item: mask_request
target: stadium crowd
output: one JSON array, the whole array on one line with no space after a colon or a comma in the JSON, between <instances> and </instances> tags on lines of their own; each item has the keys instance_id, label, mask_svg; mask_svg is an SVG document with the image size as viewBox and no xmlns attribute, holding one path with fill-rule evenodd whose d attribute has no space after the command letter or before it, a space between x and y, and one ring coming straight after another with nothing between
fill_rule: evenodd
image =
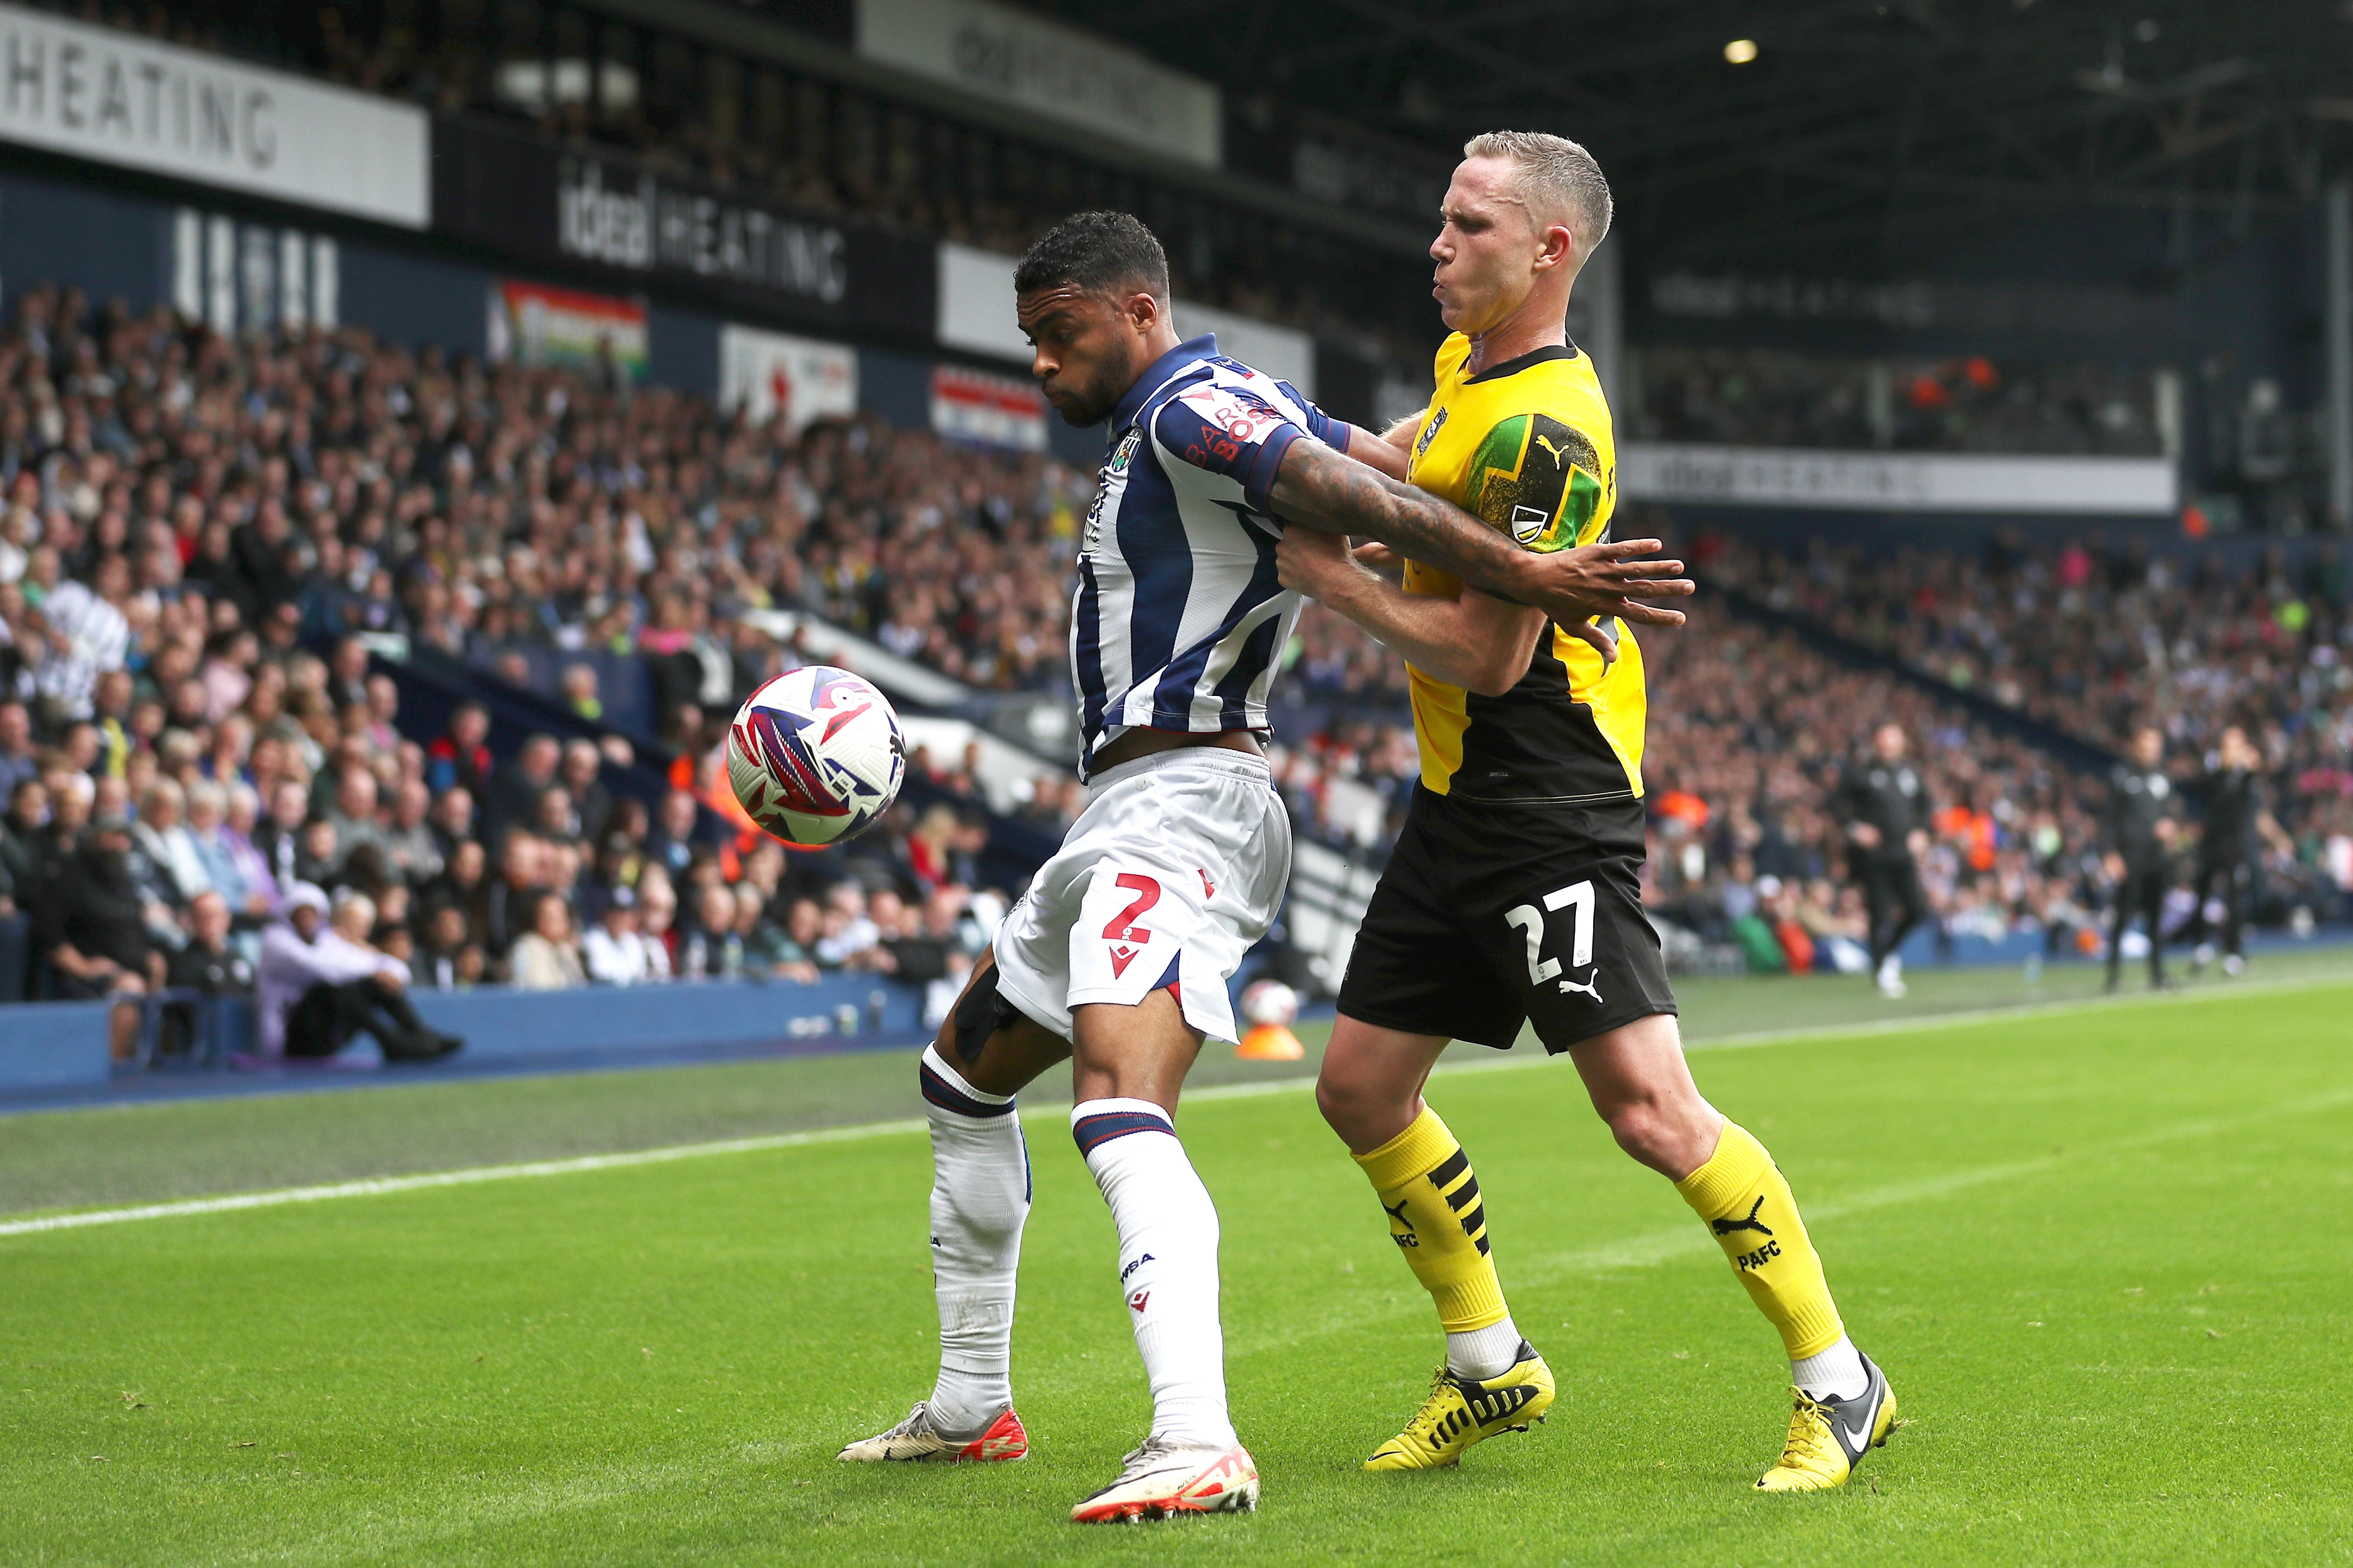
<instances>
[{"instance_id":1,"label":"stadium crowd","mask_svg":"<svg viewBox=\"0 0 2353 1568\"><path fill-rule=\"evenodd\" d=\"M1765 447L2054 454L2154 455L2162 450L2150 378L2144 373L2122 373L2094 363L2000 366L1981 355L1927 362L1870 362L1769 351L1651 347L1629 356L1634 394L1627 425L1629 434L1645 439Z\"/></svg>"},{"instance_id":2,"label":"stadium crowd","mask_svg":"<svg viewBox=\"0 0 2353 1568\"><path fill-rule=\"evenodd\" d=\"M0 963L0 997L250 984L265 929L307 912L405 985L555 984L863 969L953 986L1003 904L976 869L991 829L968 767L917 753L926 789L846 851L789 857L734 816L719 762L724 714L794 656L743 618L753 609L806 609L978 688L1060 690L1069 549L1090 479L1050 459L985 454L861 418L786 438L670 392L385 347L355 331L237 340L39 287L19 296L0 358L0 916L30 942L26 963ZM2161 721L2189 772L2231 715L2257 735L2285 843L2268 869L2284 896L2325 910L2353 880L2353 719L2340 563L2326 552L2299 578L2279 562L2240 580L2075 546L1869 558L1822 549L1796 561L1714 537L1692 545L1704 574L2109 747L2137 718ZM2108 893L2093 786L1888 675L1858 672L1703 601L1688 629L1645 640L1655 690L1648 759L1656 908L1708 943L1802 931L1837 961L1859 923L1825 797L1880 715L1915 735L1937 814L1926 882L1942 932L2087 931ZM1278 773L1304 832L1375 855L1389 840L1416 773L1399 662L1312 605L1290 656L1293 687L1323 719L1311 737L1285 733ZM667 792L621 788L641 759L625 741L505 735L494 767L483 710L462 708L441 735L403 727L398 683L369 662L369 639L400 639L513 678L523 648L554 659L563 700L584 719L600 711L590 653L642 660L658 691ZM1079 804L1068 783L1039 791L1025 816L1053 830Z\"/></svg>"},{"instance_id":3,"label":"stadium crowd","mask_svg":"<svg viewBox=\"0 0 2353 1568\"><path fill-rule=\"evenodd\" d=\"M1720 538L1706 546L1713 579L1807 618L1960 690L1974 691L2093 744L2119 750L2135 726L2153 722L2165 731L2175 770L2187 779L2231 724L2243 727L2263 753L2267 796L2301 863L2348 883L2353 877L2353 574L2338 549L2327 544L2295 563L2275 546L2242 572L2212 553L2191 562L2078 540L2038 546L2010 531L1989 536L1981 551L1917 550L1875 554L1817 543L1802 557Z\"/></svg>"},{"instance_id":4,"label":"stadium crowd","mask_svg":"<svg viewBox=\"0 0 2353 1568\"><path fill-rule=\"evenodd\" d=\"M353 942L406 985L555 984L765 972L806 979L849 967L934 981L962 973L999 902L974 887L988 829L961 764L916 756L935 804L908 804L849 851L791 858L734 819L716 762L726 712L788 656L734 617L749 607L807 607L984 687L1047 683L1059 665L1061 566L1050 559L1084 483L1059 466L947 448L927 436L853 422L786 444L670 394L597 385L592 376L480 366L379 347L357 331L227 341L161 314L138 319L44 287L22 294L0 350L0 913L29 945L29 962L1 964L0 994L91 995L246 983L269 954L260 934L321 890L335 900L320 942ZM397 638L489 667L519 644L640 656L654 671L677 763L651 805L617 787L637 758L626 742L529 737L494 767L483 710L462 708L441 736L403 731L397 683L370 668L367 638ZM598 703L567 668L564 698L588 718Z\"/></svg>"},{"instance_id":5,"label":"stadium crowd","mask_svg":"<svg viewBox=\"0 0 2353 1568\"><path fill-rule=\"evenodd\" d=\"M1820 548L1799 560L1714 534L1681 545L1704 584L1684 628L1642 638L1651 698L1644 769L1651 826L1646 895L1658 916L1706 944L1737 950L1753 967L1863 969L1868 928L1836 800L1842 769L1866 752L1873 731L1891 721L1908 733L1927 795L1931 844L1919 869L1938 942L2037 935L2047 952L2095 950L2121 874L2105 823L2107 785L1889 672L1841 664L1790 632L1740 616L1707 588L1736 588L1905 659L1958 689L1974 688L2116 752L2138 723L2156 722L2167 732L2167 771L2194 793L2231 724L2242 726L2263 754L2257 912L2271 921L2353 915L2353 717L2340 568L2327 552L2299 578L2277 560L2239 580L2202 567L2191 584L2165 563L2071 545L2040 554L2004 540L1976 560L1940 551L1876 559ZM1283 753L1281 774L1305 836L1376 855L1395 833L1418 769L1393 664L1359 658L1311 606L1298 675L1333 716L1313 741ZM2186 841L2167 931L2198 929ZM1652 515L1641 528L1673 534L1670 521Z\"/></svg>"}]
</instances>

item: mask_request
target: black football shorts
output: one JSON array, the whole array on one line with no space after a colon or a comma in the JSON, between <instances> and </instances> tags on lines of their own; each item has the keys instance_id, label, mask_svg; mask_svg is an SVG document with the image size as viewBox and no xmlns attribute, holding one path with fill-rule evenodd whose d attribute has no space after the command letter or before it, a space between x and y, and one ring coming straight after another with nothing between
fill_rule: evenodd
<instances>
[{"instance_id":1,"label":"black football shorts","mask_svg":"<svg viewBox=\"0 0 2353 1568\"><path fill-rule=\"evenodd\" d=\"M1548 1052L1555 1053L1642 1017L1677 1012L1658 936L1641 906L1640 871L1644 853L1642 805L1632 800L1588 806L1460 802L1417 785L1402 833L1360 926L1337 1001L1339 1014L1377 1026L1509 1048L1530 1020Z\"/></svg>"}]
</instances>

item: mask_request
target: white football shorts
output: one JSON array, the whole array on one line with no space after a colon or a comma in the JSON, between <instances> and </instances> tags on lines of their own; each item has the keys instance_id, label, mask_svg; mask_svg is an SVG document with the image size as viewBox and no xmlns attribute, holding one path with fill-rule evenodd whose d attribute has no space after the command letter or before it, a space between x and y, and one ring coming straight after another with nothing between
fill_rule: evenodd
<instances>
[{"instance_id":1,"label":"white football shorts","mask_svg":"<svg viewBox=\"0 0 2353 1568\"><path fill-rule=\"evenodd\" d=\"M1137 1005L1153 990L1172 987L1187 1023L1208 1038L1232 1041L1237 1036L1226 984L1273 921L1287 884L1291 858L1291 825L1264 759L1225 748L1193 746L1158 752L1106 771L1092 783L1085 809L1001 925L993 942L1001 994L1025 1015L1068 1040L1075 1006L1101 1003Z\"/></svg>"}]
</instances>

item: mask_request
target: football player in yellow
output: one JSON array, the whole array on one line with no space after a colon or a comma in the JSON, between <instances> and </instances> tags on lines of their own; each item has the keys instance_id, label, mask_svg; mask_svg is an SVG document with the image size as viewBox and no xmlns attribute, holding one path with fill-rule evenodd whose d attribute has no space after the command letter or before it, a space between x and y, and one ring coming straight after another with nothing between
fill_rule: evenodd
<instances>
[{"instance_id":1,"label":"football player in yellow","mask_svg":"<svg viewBox=\"0 0 2353 1568\"><path fill-rule=\"evenodd\" d=\"M1373 1470L1451 1466L1473 1442L1541 1419L1556 1394L1552 1373L1513 1323L1491 1255L1489 1222L1469 1157L1422 1095L1428 1073L1454 1037L1507 1049L1528 1021L1549 1053L1567 1054L1621 1149L1673 1182L1785 1344L1796 1402L1782 1457L1757 1483L1767 1490L1838 1487L1894 1427L1897 1406L1883 1375L1849 1340L1788 1185L1759 1142L1702 1099L1686 1067L1659 942L1641 907L1645 692L1641 652L1623 623L1568 628L1409 559L1398 583L1378 571L1395 558L1376 546L1354 555L1334 535L1292 528L1278 554L1283 579L1344 615L1408 658L1422 772L1398 842L1357 934L1317 1089L1320 1109L1368 1176L1404 1258L1433 1298L1447 1341L1447 1363L1421 1412L1366 1462ZM1611 197L1600 169L1580 145L1549 134L1505 132L1471 141L1444 200L1433 289L1448 328L1430 408L1390 433L1409 478L1542 553L1608 539L1615 495L1611 418L1590 361L1564 332L1573 278L1609 227Z\"/></svg>"}]
</instances>

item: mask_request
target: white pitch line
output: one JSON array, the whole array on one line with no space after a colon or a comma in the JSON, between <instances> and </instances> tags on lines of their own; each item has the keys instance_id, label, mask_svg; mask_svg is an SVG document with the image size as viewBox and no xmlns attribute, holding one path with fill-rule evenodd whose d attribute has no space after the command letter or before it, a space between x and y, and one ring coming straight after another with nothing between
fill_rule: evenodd
<instances>
[{"instance_id":1,"label":"white pitch line","mask_svg":"<svg viewBox=\"0 0 2353 1568\"><path fill-rule=\"evenodd\" d=\"M927 1124L918 1118L611 1153L487 1166L47 1215L0 1222L0 1238L128 1222L244 1211L351 1197L381 1195L513 1179L559 1176L651 1165L702 1157L753 1152L921 1132ZM2314 977L2230 987L2148 994L2129 997L2088 997L2069 1001L1732 1036L1689 1044L1688 1052L1756 1047L1800 1041L1898 1034L2016 1019L2046 1017L2097 1009L2225 999L2342 984L2339 977ZM1185 1094L1186 1102L1249 1099L1312 1089L1314 1079L1301 1077L1206 1087ZM1551 1059L1539 1050L1440 1064L1435 1072L1451 1076L1535 1067ZM1023 1108L1029 1115L1068 1109L1050 1102Z\"/></svg>"},{"instance_id":2,"label":"white pitch line","mask_svg":"<svg viewBox=\"0 0 2353 1568\"><path fill-rule=\"evenodd\" d=\"M210 1198L183 1200L116 1209L78 1212L0 1223L0 1237L142 1220L232 1212L342 1198L386 1194L512 1179L556 1176L656 1164L699 1157L758 1152L923 1131L927 1122L912 1119L798 1132L653 1148L646 1150L353 1181Z\"/></svg>"}]
</instances>

